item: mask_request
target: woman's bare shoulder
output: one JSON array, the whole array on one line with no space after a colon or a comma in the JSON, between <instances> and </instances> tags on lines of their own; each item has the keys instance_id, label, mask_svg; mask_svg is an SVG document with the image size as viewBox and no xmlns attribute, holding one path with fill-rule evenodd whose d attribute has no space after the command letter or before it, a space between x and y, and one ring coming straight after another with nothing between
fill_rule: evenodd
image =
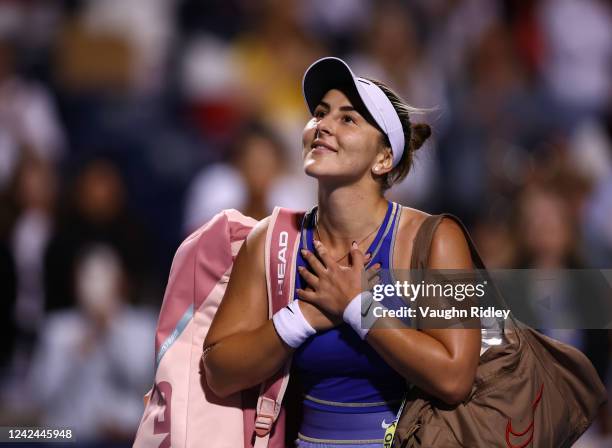
<instances>
[{"instance_id":1,"label":"woman's bare shoulder","mask_svg":"<svg viewBox=\"0 0 612 448\"><path fill-rule=\"evenodd\" d=\"M430 267L440 269L470 269L472 265L470 250L466 237L461 226L453 218L443 217L434 234L431 248Z\"/></svg>"},{"instance_id":2,"label":"woman's bare shoulder","mask_svg":"<svg viewBox=\"0 0 612 448\"><path fill-rule=\"evenodd\" d=\"M444 267L448 268L455 267L457 268L467 266L469 257L469 248L462 229L454 219L443 217L436 229L431 244L431 261L440 267ZM412 248L412 243L421 225L431 214L415 208L402 206L402 218L400 221L400 231L403 236L405 244Z\"/></svg>"},{"instance_id":3,"label":"woman's bare shoulder","mask_svg":"<svg viewBox=\"0 0 612 448\"><path fill-rule=\"evenodd\" d=\"M412 207L402 206L400 220L398 226L399 226L394 243L395 247L393 258L393 267L401 269L408 269L410 266L414 239L419 228L423 222L430 214Z\"/></svg>"},{"instance_id":4,"label":"woman's bare shoulder","mask_svg":"<svg viewBox=\"0 0 612 448\"><path fill-rule=\"evenodd\" d=\"M413 237L416 235L416 232L420 226L425 220L428 217L432 215L422 210L406 206L402 206L401 218L399 224L401 233L407 233Z\"/></svg>"}]
</instances>

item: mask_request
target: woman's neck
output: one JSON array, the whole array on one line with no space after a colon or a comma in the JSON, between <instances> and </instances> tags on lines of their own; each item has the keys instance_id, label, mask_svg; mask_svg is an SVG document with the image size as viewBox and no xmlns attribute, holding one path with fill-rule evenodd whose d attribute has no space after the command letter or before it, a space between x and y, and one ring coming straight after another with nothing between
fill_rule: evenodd
<instances>
[{"instance_id":1,"label":"woman's neck","mask_svg":"<svg viewBox=\"0 0 612 448\"><path fill-rule=\"evenodd\" d=\"M320 184L318 192L318 230L325 243L332 251L343 250L350 246L352 241L358 242L370 234L374 237L373 231L379 227L384 219L387 209L387 200L379 193L371 188L363 188L359 185L355 185L335 187L327 187Z\"/></svg>"}]
</instances>

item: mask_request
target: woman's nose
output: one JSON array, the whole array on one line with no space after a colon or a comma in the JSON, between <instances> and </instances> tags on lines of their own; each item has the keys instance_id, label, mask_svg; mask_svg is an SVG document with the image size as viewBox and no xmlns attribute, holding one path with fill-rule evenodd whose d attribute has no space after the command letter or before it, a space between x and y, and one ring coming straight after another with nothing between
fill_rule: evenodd
<instances>
[{"instance_id":1,"label":"woman's nose","mask_svg":"<svg viewBox=\"0 0 612 448\"><path fill-rule=\"evenodd\" d=\"M332 134L332 130L327 115L322 118L318 120L315 128L315 132L316 136L318 136L324 134L330 135Z\"/></svg>"}]
</instances>

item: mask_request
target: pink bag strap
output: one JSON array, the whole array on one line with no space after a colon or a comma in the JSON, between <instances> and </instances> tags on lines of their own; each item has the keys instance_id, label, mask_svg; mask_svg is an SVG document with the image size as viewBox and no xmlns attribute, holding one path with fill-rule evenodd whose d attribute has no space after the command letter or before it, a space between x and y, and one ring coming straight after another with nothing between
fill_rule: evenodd
<instances>
[{"instance_id":1,"label":"pink bag strap","mask_svg":"<svg viewBox=\"0 0 612 448\"><path fill-rule=\"evenodd\" d=\"M265 254L266 276L269 310L269 317L292 301L295 282L295 265L299 243L300 230L305 213L282 208L276 207L271 215L266 238ZM256 435L255 448L267 447L272 427L279 415L283 398L288 385L291 360L288 360L284 367L270 379L262 383L256 409L255 431Z\"/></svg>"},{"instance_id":2,"label":"pink bag strap","mask_svg":"<svg viewBox=\"0 0 612 448\"><path fill-rule=\"evenodd\" d=\"M265 260L266 268L266 276L269 304L269 317L292 301L295 282L295 273L294 269L299 245L299 237L303 219L305 213L280 207L276 207L271 215L266 240Z\"/></svg>"}]
</instances>

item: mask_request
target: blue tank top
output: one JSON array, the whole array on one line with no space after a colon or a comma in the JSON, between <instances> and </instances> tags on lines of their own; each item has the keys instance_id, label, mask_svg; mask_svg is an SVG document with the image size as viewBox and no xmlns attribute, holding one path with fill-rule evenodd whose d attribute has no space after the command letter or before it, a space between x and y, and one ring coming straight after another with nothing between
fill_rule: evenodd
<instances>
[{"instance_id":1,"label":"blue tank top","mask_svg":"<svg viewBox=\"0 0 612 448\"><path fill-rule=\"evenodd\" d=\"M310 337L293 354L293 368L300 380L305 405L319 409L347 413L365 413L392 409L400 402L406 389L406 380L386 363L368 343L362 340L348 324L344 323L338 326ZM393 249L402 207L394 202L389 202L385 218L369 248L364 253L371 252L372 258L367 267L376 263L381 263L381 269L392 269ZM316 253L313 246L313 233L316 207L304 216L300 241L300 249L305 248ZM296 270L296 287L305 288L307 285ZM297 266L309 267L298 250ZM299 299L296 293L295 300Z\"/></svg>"}]
</instances>

